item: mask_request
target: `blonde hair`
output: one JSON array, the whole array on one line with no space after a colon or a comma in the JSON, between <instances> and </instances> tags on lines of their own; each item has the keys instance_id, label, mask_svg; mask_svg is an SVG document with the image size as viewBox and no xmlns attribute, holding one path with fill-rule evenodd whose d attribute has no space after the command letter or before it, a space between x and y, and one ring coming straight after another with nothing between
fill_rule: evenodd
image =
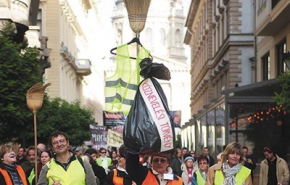
<instances>
[{"instance_id":1,"label":"blonde hair","mask_svg":"<svg viewBox=\"0 0 290 185\"><path fill-rule=\"evenodd\" d=\"M0 158L2 159L6 153L13 151L15 152L12 146L13 145L2 145L0 148Z\"/></svg>"},{"instance_id":2,"label":"blonde hair","mask_svg":"<svg viewBox=\"0 0 290 185\"><path fill-rule=\"evenodd\" d=\"M242 147L239 143L233 142L231 143L229 143L226 147L222 154L222 163L226 162L228 158L228 155L234 153L238 153L236 154L240 155L240 159L239 161L240 163L243 162L243 156Z\"/></svg>"}]
</instances>

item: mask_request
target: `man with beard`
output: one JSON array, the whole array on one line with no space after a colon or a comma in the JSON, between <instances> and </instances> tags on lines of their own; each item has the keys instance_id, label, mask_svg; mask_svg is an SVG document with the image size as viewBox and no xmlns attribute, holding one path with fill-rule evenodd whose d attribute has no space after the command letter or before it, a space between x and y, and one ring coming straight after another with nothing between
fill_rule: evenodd
<instances>
[{"instance_id":1,"label":"man with beard","mask_svg":"<svg viewBox=\"0 0 290 185\"><path fill-rule=\"evenodd\" d=\"M73 152L69 151L69 140L67 134L63 132L57 131L51 134L49 140L49 144L55 154L50 162L46 163L46 165L42 167L38 182L38 185L46 185L50 184L57 185L75 185L73 184L82 185L96 185L96 178L89 162L75 155Z\"/></svg>"},{"instance_id":2,"label":"man with beard","mask_svg":"<svg viewBox=\"0 0 290 185\"><path fill-rule=\"evenodd\" d=\"M32 168L34 168L35 164L35 147L31 146L30 146L27 151L27 161L22 163L21 166L25 172L28 177L29 175L29 174Z\"/></svg>"}]
</instances>

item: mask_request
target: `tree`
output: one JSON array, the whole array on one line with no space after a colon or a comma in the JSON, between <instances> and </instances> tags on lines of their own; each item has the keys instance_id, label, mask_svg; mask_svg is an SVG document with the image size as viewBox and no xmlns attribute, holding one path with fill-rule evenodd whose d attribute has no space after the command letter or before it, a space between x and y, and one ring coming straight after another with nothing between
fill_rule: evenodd
<instances>
[{"instance_id":1,"label":"tree","mask_svg":"<svg viewBox=\"0 0 290 185\"><path fill-rule=\"evenodd\" d=\"M20 131L24 129L27 123L27 119L32 116L29 110L26 105L26 93L29 88L34 84L41 81L38 74L39 69L38 58L39 53L36 48L27 48L22 50L22 45L13 42L12 38L0 32L0 37L0 126L0 140L3 142L10 141L10 140L19 136Z\"/></svg>"},{"instance_id":2,"label":"tree","mask_svg":"<svg viewBox=\"0 0 290 185\"><path fill-rule=\"evenodd\" d=\"M13 40L13 28L10 24L6 24L2 30L0 28L0 143L4 143L8 141L13 141L20 142L25 147L34 144L33 114L28 108L26 102L26 93L31 86L42 81L39 75L40 66L39 55L40 54L38 49L29 47L23 49L23 45L15 43ZM84 141L90 139L90 133L89 124L95 123L90 110L81 107L79 102L75 102L71 104L59 98L50 101L48 96L45 95L42 108L37 112L38 142L46 143L51 132L58 130L66 132L70 138L70 143L74 145L80 144Z\"/></svg>"},{"instance_id":3,"label":"tree","mask_svg":"<svg viewBox=\"0 0 290 185\"><path fill-rule=\"evenodd\" d=\"M48 143L49 135L53 132L57 130L65 132L68 134L71 145L78 145L82 144L86 140L90 140L90 131L89 126L95 122L92 116L92 112L88 109L80 106L80 102L76 101L70 104L66 101L59 98L56 98L51 101L50 102L47 97L44 99L44 103L41 109L37 114L38 142ZM26 134L26 138L30 138L25 142L29 143L33 143L33 121L31 120L29 128L29 132Z\"/></svg>"}]
</instances>

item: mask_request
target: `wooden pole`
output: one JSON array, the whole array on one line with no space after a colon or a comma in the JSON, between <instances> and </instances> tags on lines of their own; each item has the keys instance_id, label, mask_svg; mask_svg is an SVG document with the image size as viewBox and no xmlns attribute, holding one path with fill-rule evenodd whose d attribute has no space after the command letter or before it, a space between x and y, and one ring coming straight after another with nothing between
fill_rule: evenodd
<instances>
[{"instance_id":1,"label":"wooden pole","mask_svg":"<svg viewBox=\"0 0 290 185\"><path fill-rule=\"evenodd\" d=\"M38 176L37 172L39 171L37 169L38 165L37 167L38 162L37 147L37 127L36 116L36 112L38 111L33 111L34 117L34 136L35 152L35 166L34 170L35 174L35 184L37 184L38 180Z\"/></svg>"}]
</instances>

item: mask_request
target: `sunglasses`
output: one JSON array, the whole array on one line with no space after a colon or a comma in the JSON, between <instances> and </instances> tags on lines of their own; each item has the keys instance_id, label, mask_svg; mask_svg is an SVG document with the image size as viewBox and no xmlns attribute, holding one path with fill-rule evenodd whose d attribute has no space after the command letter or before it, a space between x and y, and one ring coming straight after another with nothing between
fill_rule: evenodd
<instances>
[{"instance_id":1,"label":"sunglasses","mask_svg":"<svg viewBox=\"0 0 290 185\"><path fill-rule=\"evenodd\" d=\"M155 163L160 163L158 162L162 163L166 163L168 161L165 159L160 158L157 158L153 159L154 164Z\"/></svg>"},{"instance_id":2,"label":"sunglasses","mask_svg":"<svg viewBox=\"0 0 290 185\"><path fill-rule=\"evenodd\" d=\"M190 154L194 154L196 153L192 153Z\"/></svg>"},{"instance_id":3,"label":"sunglasses","mask_svg":"<svg viewBox=\"0 0 290 185\"><path fill-rule=\"evenodd\" d=\"M206 162L203 162L199 163L199 165L207 165L207 163Z\"/></svg>"},{"instance_id":4,"label":"sunglasses","mask_svg":"<svg viewBox=\"0 0 290 185\"><path fill-rule=\"evenodd\" d=\"M101 152L99 153L105 154L107 152Z\"/></svg>"}]
</instances>

